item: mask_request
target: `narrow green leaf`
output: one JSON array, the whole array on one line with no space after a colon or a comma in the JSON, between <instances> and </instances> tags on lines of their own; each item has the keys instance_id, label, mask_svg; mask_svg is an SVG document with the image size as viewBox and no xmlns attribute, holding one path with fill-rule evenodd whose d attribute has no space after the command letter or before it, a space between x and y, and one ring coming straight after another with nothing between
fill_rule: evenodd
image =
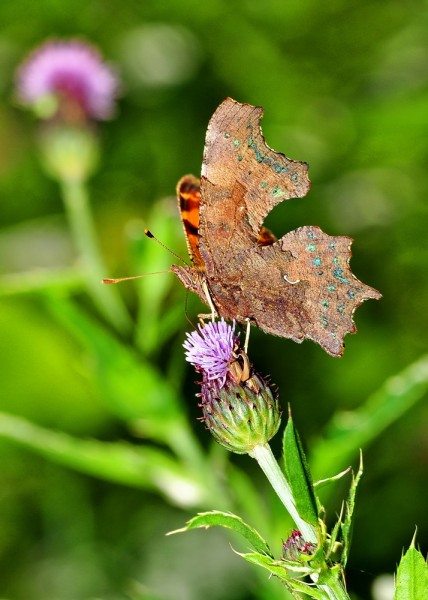
<instances>
[{"instance_id":1,"label":"narrow green leaf","mask_svg":"<svg viewBox=\"0 0 428 600\"><path fill-rule=\"evenodd\" d=\"M339 471L351 461L360 448L366 448L370 442L377 438L381 432L398 419L417 402L426 396L428 389L428 355L424 355L400 373L386 381L380 389L368 398L366 402L353 412L340 413L336 414L325 432L324 437L311 447L310 463L312 472L315 478L324 477L326 473Z\"/></svg>"},{"instance_id":2,"label":"narrow green leaf","mask_svg":"<svg viewBox=\"0 0 428 600\"><path fill-rule=\"evenodd\" d=\"M327 543L328 543L325 553L325 560L330 559L335 552L337 548L337 542L339 534L341 530L341 524L342 513L333 528Z\"/></svg>"},{"instance_id":3,"label":"narrow green leaf","mask_svg":"<svg viewBox=\"0 0 428 600\"><path fill-rule=\"evenodd\" d=\"M267 543L255 529L248 525L239 517L233 514L219 511L210 511L199 514L186 523L186 527L170 532L168 535L179 533L199 528L208 528L214 526L219 526L234 530L247 540L257 552L271 556L271 552Z\"/></svg>"},{"instance_id":4,"label":"narrow green leaf","mask_svg":"<svg viewBox=\"0 0 428 600\"><path fill-rule=\"evenodd\" d=\"M165 452L156 448L136 447L120 442L110 443L93 440L83 440L64 433L55 432L36 425L22 418L4 413L0 413L0 436L21 445L56 463L99 478L139 488L155 489L160 492L176 505L188 507L198 505L205 494L196 481L192 479L184 468Z\"/></svg>"},{"instance_id":5,"label":"narrow green leaf","mask_svg":"<svg viewBox=\"0 0 428 600\"><path fill-rule=\"evenodd\" d=\"M427 563L420 551L415 548L412 541L412 544L402 558L398 567L396 581L396 586L394 600L420 600L428 598L428 568Z\"/></svg>"},{"instance_id":6,"label":"narrow green leaf","mask_svg":"<svg viewBox=\"0 0 428 600\"><path fill-rule=\"evenodd\" d=\"M323 591L311 585L294 578L307 574L308 568L298 564L287 561L281 561L275 560L268 556L257 553L247 553L245 554L237 553L249 562L267 569L271 574L277 576L286 586L289 591L297 598L301 598L301 592L316 600L328 600L329 596Z\"/></svg>"},{"instance_id":7,"label":"narrow green leaf","mask_svg":"<svg viewBox=\"0 0 428 600\"><path fill-rule=\"evenodd\" d=\"M344 520L341 526L343 546L341 561L342 568L345 568L349 556L349 552L352 534L352 519L355 506L355 501L358 485L363 473L363 467L362 454L360 451L360 465L356 476L352 478L351 486L346 504Z\"/></svg>"},{"instance_id":8,"label":"narrow green leaf","mask_svg":"<svg viewBox=\"0 0 428 600\"><path fill-rule=\"evenodd\" d=\"M316 489L320 489L324 487L341 479L342 478L351 471L351 467L348 467L348 468L342 471L336 475L314 482L314 488Z\"/></svg>"},{"instance_id":9,"label":"narrow green leaf","mask_svg":"<svg viewBox=\"0 0 428 600\"><path fill-rule=\"evenodd\" d=\"M284 460L286 476L292 490L298 512L302 519L313 526L318 527L318 520L315 496L311 477L304 452L297 432L294 427L291 415L290 415L285 429L283 442Z\"/></svg>"},{"instance_id":10,"label":"narrow green leaf","mask_svg":"<svg viewBox=\"0 0 428 600\"><path fill-rule=\"evenodd\" d=\"M90 354L97 381L102 387L102 396L114 413L127 421L137 421L146 434L163 441L172 429L176 429L177 423L185 421L179 398L174 389L164 376L142 357L138 355L125 345L76 306L62 298L60 304L53 298L46 298L46 304L51 312L80 342Z\"/></svg>"},{"instance_id":11,"label":"narrow green leaf","mask_svg":"<svg viewBox=\"0 0 428 600\"><path fill-rule=\"evenodd\" d=\"M70 292L82 289L84 285L84 279L81 272L76 269L66 268L60 269L40 269L24 272L2 275L0 278L0 296L24 295L49 290L60 290L62 294L66 291Z\"/></svg>"}]
</instances>

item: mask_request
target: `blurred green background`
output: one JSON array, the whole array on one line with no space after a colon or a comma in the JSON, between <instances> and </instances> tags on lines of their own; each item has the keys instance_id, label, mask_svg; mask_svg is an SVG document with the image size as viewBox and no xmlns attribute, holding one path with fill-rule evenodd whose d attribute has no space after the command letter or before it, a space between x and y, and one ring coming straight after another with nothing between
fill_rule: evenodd
<instances>
[{"instance_id":1,"label":"blurred green background","mask_svg":"<svg viewBox=\"0 0 428 600\"><path fill-rule=\"evenodd\" d=\"M1 368L0 469L0 597L15 599L84 599L230 600L285 597L281 589L232 553L226 534L217 530L164 537L198 510L231 507L264 533L277 554L290 529L279 506L249 457L231 457L213 445L198 418L193 374L184 364L181 345L191 317L202 309L197 300L189 297L172 275L158 275L118 287L136 323L134 335L122 340L97 311L84 288L58 185L44 175L37 158L35 120L16 105L13 88L14 69L31 49L50 37L81 37L95 43L120 72L124 89L116 119L101 126L102 163L89 185L97 233L110 277L167 269L174 259L142 234L146 225L182 257L187 254L173 192L180 175L200 172L205 131L210 116L225 97L264 106L263 132L270 147L310 164L311 191L306 199L291 201L275 209L267 224L279 235L302 225L318 225L329 234L354 237L352 269L361 280L383 292L382 301L366 303L355 313L359 334L347 337L344 358L335 360L309 341L301 345L252 331L250 350L252 361L279 386L283 407L289 402L318 479L358 461L358 446L364 449L365 474L359 492L353 545L346 579L355 598L372 598L372 582L381 574L393 572L417 525L422 551L427 551L426 486L428 451L426 393L428 374L426 352L428 289L427 266L428 48L428 7L426 2L223 1L79 0L67 4L58 0L17 1L0 3L0 275ZM325 500L330 517L338 511L346 486L337 485ZM203 495L204 476L217 491ZM273 445L280 452L280 435Z\"/></svg>"}]
</instances>

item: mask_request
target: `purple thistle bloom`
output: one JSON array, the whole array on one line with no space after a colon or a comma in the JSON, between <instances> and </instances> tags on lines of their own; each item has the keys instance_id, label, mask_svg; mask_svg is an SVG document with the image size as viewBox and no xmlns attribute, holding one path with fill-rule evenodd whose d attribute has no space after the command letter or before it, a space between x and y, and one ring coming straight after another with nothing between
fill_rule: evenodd
<instances>
[{"instance_id":1,"label":"purple thistle bloom","mask_svg":"<svg viewBox=\"0 0 428 600\"><path fill-rule=\"evenodd\" d=\"M77 40L51 40L34 50L19 68L16 75L16 82L18 99L25 105L32 107L46 99L55 98L58 104L58 112L63 116L63 112L68 110L66 118L70 111L74 113L79 112L83 117L95 119L108 119L114 113L114 103L119 87L119 82L117 77L109 66L104 63L100 54L94 47L87 43Z\"/></svg>"},{"instance_id":2,"label":"purple thistle bloom","mask_svg":"<svg viewBox=\"0 0 428 600\"><path fill-rule=\"evenodd\" d=\"M232 326L228 324L222 319L221 321L207 323L204 327L199 325L199 332L194 330L191 334L187 333L187 339L183 344L186 351L185 355L187 361L194 365L198 371L202 371L205 381L219 380L220 388L225 384L230 363L233 358L232 353L238 338L234 333L235 327L235 321Z\"/></svg>"}]
</instances>

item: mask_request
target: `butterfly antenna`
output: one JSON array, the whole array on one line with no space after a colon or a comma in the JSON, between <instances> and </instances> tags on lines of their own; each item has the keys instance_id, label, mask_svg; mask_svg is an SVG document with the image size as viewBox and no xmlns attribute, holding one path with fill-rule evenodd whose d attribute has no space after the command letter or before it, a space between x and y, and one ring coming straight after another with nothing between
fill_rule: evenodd
<instances>
[{"instance_id":1,"label":"butterfly antenna","mask_svg":"<svg viewBox=\"0 0 428 600\"><path fill-rule=\"evenodd\" d=\"M154 272L137 275L118 278L106 278L102 280L103 285L104 284L112 284L119 283L125 281L137 279L141 278L146 276L160 274L169 273L172 271L168 270L163 270L165 271Z\"/></svg>"},{"instance_id":2,"label":"butterfly antenna","mask_svg":"<svg viewBox=\"0 0 428 600\"><path fill-rule=\"evenodd\" d=\"M146 229L145 228L144 233L148 238L153 239L162 247L166 250L181 262L188 267L188 263L181 257L169 248L158 239L150 230Z\"/></svg>"}]
</instances>

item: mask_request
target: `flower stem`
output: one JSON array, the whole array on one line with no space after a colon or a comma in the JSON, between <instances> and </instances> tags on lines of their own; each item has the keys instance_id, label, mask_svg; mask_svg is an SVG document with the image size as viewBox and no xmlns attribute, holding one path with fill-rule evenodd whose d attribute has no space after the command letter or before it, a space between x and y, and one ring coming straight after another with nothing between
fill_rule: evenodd
<instances>
[{"instance_id":1,"label":"flower stem","mask_svg":"<svg viewBox=\"0 0 428 600\"><path fill-rule=\"evenodd\" d=\"M102 286L101 281L107 272L97 244L92 218L90 211L87 190L85 185L81 180L63 179L61 183L61 190L68 216L73 238L80 257L88 290L94 302L106 318L114 325L117 330L123 334L129 333L132 325L131 320L123 303L114 286Z\"/></svg>"},{"instance_id":2,"label":"flower stem","mask_svg":"<svg viewBox=\"0 0 428 600\"><path fill-rule=\"evenodd\" d=\"M262 446L256 446L249 455L255 458L287 510L306 541L316 544L318 543L318 539L316 531L314 527L307 523L299 516L291 489L270 448L269 443Z\"/></svg>"},{"instance_id":3,"label":"flower stem","mask_svg":"<svg viewBox=\"0 0 428 600\"><path fill-rule=\"evenodd\" d=\"M327 595L329 599L334 600L350 600L349 596L343 585L341 580L331 576L331 580L326 584L318 585L318 587L324 591Z\"/></svg>"},{"instance_id":4,"label":"flower stem","mask_svg":"<svg viewBox=\"0 0 428 600\"><path fill-rule=\"evenodd\" d=\"M255 458L287 510L306 541L318 544L318 539L316 529L302 519L298 513L291 489L271 450L269 443L262 446L257 446L249 453L251 457ZM324 573L323 578L324 584L315 584L317 588L323 591L329 600L349 600L349 597L341 581L332 573L328 576Z\"/></svg>"}]
</instances>

